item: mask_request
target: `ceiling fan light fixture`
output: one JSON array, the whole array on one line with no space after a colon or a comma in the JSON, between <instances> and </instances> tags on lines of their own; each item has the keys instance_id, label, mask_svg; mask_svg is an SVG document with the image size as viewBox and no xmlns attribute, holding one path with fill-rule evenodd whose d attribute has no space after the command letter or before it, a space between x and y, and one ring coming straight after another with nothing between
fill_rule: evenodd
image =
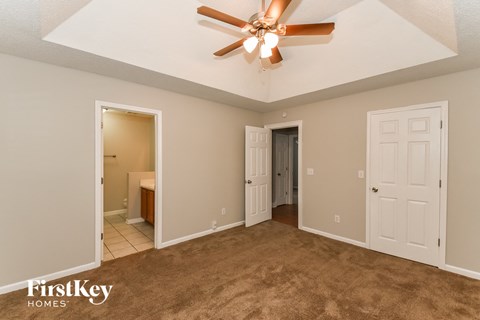
<instances>
[{"instance_id":1,"label":"ceiling fan light fixture","mask_svg":"<svg viewBox=\"0 0 480 320\"><path fill-rule=\"evenodd\" d=\"M253 51L256 47L259 41L258 40L256 36L254 36L249 38L243 42L243 45L245 49L248 53L252 53Z\"/></svg>"},{"instance_id":2,"label":"ceiling fan light fixture","mask_svg":"<svg viewBox=\"0 0 480 320\"><path fill-rule=\"evenodd\" d=\"M279 37L276 34L268 32L264 35L264 39L265 45L271 49L277 46L279 41Z\"/></svg>"},{"instance_id":3,"label":"ceiling fan light fixture","mask_svg":"<svg viewBox=\"0 0 480 320\"><path fill-rule=\"evenodd\" d=\"M271 57L273 53L272 54L272 49L268 46L266 44L262 44L260 50L260 57L263 59Z\"/></svg>"},{"instance_id":4,"label":"ceiling fan light fixture","mask_svg":"<svg viewBox=\"0 0 480 320\"><path fill-rule=\"evenodd\" d=\"M249 35L233 43L218 51L214 52L214 56L221 57L243 46L248 53L252 53L260 44L259 50L261 59L270 58L271 65L280 63L283 59L278 48L279 36L285 37L294 36L322 36L331 34L335 28L335 23L316 23L289 25L279 24L277 23L291 2L293 0L269 0L270 4L267 10L265 6L265 1L263 1L262 11L256 13L250 18L248 22L206 6L197 7L197 13L239 28Z\"/></svg>"}]
</instances>

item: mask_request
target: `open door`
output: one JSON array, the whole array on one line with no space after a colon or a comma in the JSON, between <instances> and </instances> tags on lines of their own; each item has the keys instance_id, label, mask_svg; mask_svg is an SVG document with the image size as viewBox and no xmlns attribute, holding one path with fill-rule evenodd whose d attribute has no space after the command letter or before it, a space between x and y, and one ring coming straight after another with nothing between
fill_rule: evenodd
<instances>
[{"instance_id":1,"label":"open door","mask_svg":"<svg viewBox=\"0 0 480 320\"><path fill-rule=\"evenodd\" d=\"M269 129L246 126L245 163L245 225L248 227L271 219L272 215L272 195L271 152L271 130Z\"/></svg>"}]
</instances>

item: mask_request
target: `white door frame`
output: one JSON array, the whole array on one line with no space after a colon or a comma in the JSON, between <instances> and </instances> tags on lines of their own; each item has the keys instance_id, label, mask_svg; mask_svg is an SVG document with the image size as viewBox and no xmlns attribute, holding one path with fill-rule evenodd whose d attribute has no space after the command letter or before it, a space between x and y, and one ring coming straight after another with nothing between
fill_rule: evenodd
<instances>
[{"instance_id":1,"label":"white door frame","mask_svg":"<svg viewBox=\"0 0 480 320\"><path fill-rule=\"evenodd\" d=\"M437 102L403 107L383 110L371 111L367 113L367 142L366 173L366 247L370 249L370 197L372 194L370 191L370 172L369 168L370 160L370 135L371 117L374 115L397 112L433 108L440 108L441 112L442 129L441 132L441 154L440 165L441 169L440 176L442 183L440 190L440 208L439 235L440 239L438 267L441 269L446 269L446 238L447 216L447 211L448 165L448 101L441 101Z\"/></svg>"},{"instance_id":2,"label":"white door frame","mask_svg":"<svg viewBox=\"0 0 480 320\"><path fill-rule=\"evenodd\" d=\"M298 128L298 228L301 229L303 228L303 179L302 164L303 142L303 134L302 130L303 122L302 120L293 121L280 123L267 124L263 127L273 130L282 129L296 127Z\"/></svg>"},{"instance_id":3,"label":"white door frame","mask_svg":"<svg viewBox=\"0 0 480 320\"><path fill-rule=\"evenodd\" d=\"M101 266L102 257L102 240L101 236L103 231L102 225L103 219L103 200L102 184L104 157L102 126L102 109L107 108L144 114L152 115L155 119L155 175L156 181L155 204L154 244L154 248L160 248L162 244L162 236L163 216L162 209L163 205L162 198L163 191L162 184L162 111L154 109L150 109L139 107L97 100L95 103L95 197L95 266Z\"/></svg>"}]
</instances>

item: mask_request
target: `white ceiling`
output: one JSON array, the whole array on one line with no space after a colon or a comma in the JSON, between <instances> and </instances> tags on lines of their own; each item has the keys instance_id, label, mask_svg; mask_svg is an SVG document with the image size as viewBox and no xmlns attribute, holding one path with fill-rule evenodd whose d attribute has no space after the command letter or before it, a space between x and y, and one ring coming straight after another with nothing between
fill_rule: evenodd
<instances>
[{"instance_id":1,"label":"white ceiling","mask_svg":"<svg viewBox=\"0 0 480 320\"><path fill-rule=\"evenodd\" d=\"M246 20L258 9L260 0L227 1L187 0L175 2L152 0L69 0L14 0L0 2L0 51L7 53L141 83L251 109L267 111L389 85L472 68L479 67L480 41L480 1L426 0L409 1L391 0L294 0L282 18L283 23L312 23L322 21L336 21L336 29L331 37L291 37L281 40L279 47L284 58L282 64L263 71L256 55L250 55L240 49L222 58L214 58L213 52L239 39L243 35L233 27L196 14L196 7L206 5Z\"/></svg>"}]
</instances>

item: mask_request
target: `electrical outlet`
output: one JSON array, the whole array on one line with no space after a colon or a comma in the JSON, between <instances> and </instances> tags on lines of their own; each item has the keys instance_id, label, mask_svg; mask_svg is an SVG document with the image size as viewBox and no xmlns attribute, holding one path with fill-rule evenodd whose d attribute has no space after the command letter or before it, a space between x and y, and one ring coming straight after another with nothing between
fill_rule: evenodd
<instances>
[{"instance_id":1,"label":"electrical outlet","mask_svg":"<svg viewBox=\"0 0 480 320\"><path fill-rule=\"evenodd\" d=\"M335 223L340 223L341 219L340 221L340 216L338 215L334 215L334 219Z\"/></svg>"},{"instance_id":2,"label":"electrical outlet","mask_svg":"<svg viewBox=\"0 0 480 320\"><path fill-rule=\"evenodd\" d=\"M217 222L218 221L214 220L212 222L212 230L215 230L217 227Z\"/></svg>"},{"instance_id":3,"label":"electrical outlet","mask_svg":"<svg viewBox=\"0 0 480 320\"><path fill-rule=\"evenodd\" d=\"M222 208L221 211L221 215L226 215L226 208Z\"/></svg>"}]
</instances>

